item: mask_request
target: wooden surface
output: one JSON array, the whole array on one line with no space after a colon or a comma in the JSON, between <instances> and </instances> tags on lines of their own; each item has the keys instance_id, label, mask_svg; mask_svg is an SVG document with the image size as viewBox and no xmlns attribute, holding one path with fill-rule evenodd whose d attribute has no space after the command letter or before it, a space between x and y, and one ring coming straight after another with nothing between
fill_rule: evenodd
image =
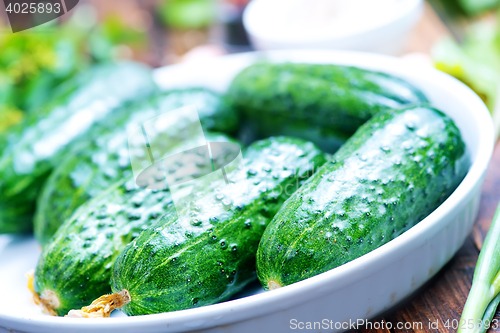
<instances>
[{"instance_id":1,"label":"wooden surface","mask_svg":"<svg viewBox=\"0 0 500 333\"><path fill-rule=\"evenodd\" d=\"M378 323L382 327L383 322L390 322L390 324L378 329L366 327L352 333L379 332L456 332L452 325L453 321L459 320L471 285L476 262L483 242L500 199L500 144L497 144L483 187L480 207L479 216L473 231L463 247L457 254L435 277L412 296L400 305L389 312L370 321L374 323ZM459 40L464 28L465 21L450 21L443 13L438 6L433 8L427 3L424 16L414 31L404 52L419 52L430 55L433 44L444 36L451 36ZM406 324L406 328L397 329L398 323ZM500 322L500 311L497 311L496 317ZM499 331L491 329L490 332ZM392 329L386 328L392 325Z\"/></svg>"}]
</instances>

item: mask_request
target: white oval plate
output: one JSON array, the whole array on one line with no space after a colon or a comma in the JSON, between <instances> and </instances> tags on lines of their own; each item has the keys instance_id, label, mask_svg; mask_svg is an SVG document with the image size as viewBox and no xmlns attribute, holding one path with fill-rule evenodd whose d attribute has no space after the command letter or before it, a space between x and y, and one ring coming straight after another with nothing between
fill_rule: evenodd
<instances>
[{"instance_id":1,"label":"white oval plate","mask_svg":"<svg viewBox=\"0 0 500 333\"><path fill-rule=\"evenodd\" d=\"M130 332L180 332L193 331L234 333L257 332L286 332L298 327L298 322L319 322L321 327L312 331L340 331L341 324L361 318L371 318L390 308L419 288L448 262L462 245L470 231L477 216L481 186L493 149L493 128L489 112L478 96L463 84L449 76L431 68L416 67L404 60L380 55L333 51L275 51L267 53L250 53L226 56L203 62L177 65L158 69L155 73L156 80L164 89L194 86L204 86L223 92L236 73L258 59L265 58L275 61L346 64L389 73L409 81L424 91L434 106L451 116L461 130L473 163L465 179L452 195L435 211L416 226L394 240L364 256L335 269L292 285L269 292L263 292L260 288L246 290L249 296L214 305L176 312L134 317L117 317L106 319L75 319L52 317L42 314L39 308L31 303L24 273L35 266L40 251L33 238L19 238L4 236L0 237L0 327L25 332L79 332L100 331L125 333Z\"/></svg>"}]
</instances>

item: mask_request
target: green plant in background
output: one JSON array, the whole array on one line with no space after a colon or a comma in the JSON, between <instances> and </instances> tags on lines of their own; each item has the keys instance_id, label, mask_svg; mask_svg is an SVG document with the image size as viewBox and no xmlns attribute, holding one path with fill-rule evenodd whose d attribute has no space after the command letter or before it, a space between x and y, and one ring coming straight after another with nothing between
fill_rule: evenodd
<instances>
[{"instance_id":1,"label":"green plant in background","mask_svg":"<svg viewBox=\"0 0 500 333\"><path fill-rule=\"evenodd\" d=\"M426 0L439 12L445 13L444 17L458 17L462 19L464 18L474 18L498 8L500 4L500 0Z\"/></svg>"},{"instance_id":2,"label":"green plant in background","mask_svg":"<svg viewBox=\"0 0 500 333\"><path fill-rule=\"evenodd\" d=\"M59 84L73 75L88 63L78 48L78 36L67 34L66 29L59 29L52 32L44 33L33 32L29 33L13 34L8 33L0 35L0 85L1 89L0 96L0 132L22 121L24 112L30 112L46 102L50 97L49 91Z\"/></svg>"},{"instance_id":3,"label":"green plant in background","mask_svg":"<svg viewBox=\"0 0 500 333\"><path fill-rule=\"evenodd\" d=\"M0 134L5 132L13 126L21 123L27 113L34 112L51 100L53 89L79 72L95 63L112 61L117 58L116 47L120 45L129 45L135 47L145 47L147 38L146 34L129 27L117 16L110 16L98 24L89 14L88 9L82 6L69 21L61 25L57 26L52 22L23 33L4 33L0 35Z\"/></svg>"},{"instance_id":4,"label":"green plant in background","mask_svg":"<svg viewBox=\"0 0 500 333\"><path fill-rule=\"evenodd\" d=\"M100 61L108 61L120 56L115 51L120 45L135 48L142 49L148 47L148 37L146 32L137 30L129 27L118 15L112 15L108 17L98 26L94 30L89 41L89 45L91 53L94 59Z\"/></svg>"},{"instance_id":5,"label":"green plant in background","mask_svg":"<svg viewBox=\"0 0 500 333\"><path fill-rule=\"evenodd\" d=\"M467 33L462 44L459 44L450 38L444 39L435 45L432 54L436 68L441 70L455 77L463 82L473 89L483 100L492 113L497 103L497 95L500 91L500 33L495 25L484 23L480 23L471 27Z\"/></svg>"},{"instance_id":6,"label":"green plant in background","mask_svg":"<svg viewBox=\"0 0 500 333\"><path fill-rule=\"evenodd\" d=\"M8 128L12 126L21 122L23 118L23 113L13 105L13 100L12 102L14 85L12 79L4 73L0 73L0 133L4 132Z\"/></svg>"},{"instance_id":7,"label":"green plant in background","mask_svg":"<svg viewBox=\"0 0 500 333\"><path fill-rule=\"evenodd\" d=\"M500 205L499 205L486 238L479 256L474 275L472 286L465 306L462 315L458 332L485 333L488 329L494 316L500 302Z\"/></svg>"},{"instance_id":8,"label":"green plant in background","mask_svg":"<svg viewBox=\"0 0 500 333\"><path fill-rule=\"evenodd\" d=\"M458 3L464 12L469 15L476 15L488 10L490 10L497 7L499 3L499 0L457 0Z\"/></svg>"},{"instance_id":9,"label":"green plant in background","mask_svg":"<svg viewBox=\"0 0 500 333\"><path fill-rule=\"evenodd\" d=\"M158 11L160 18L164 24L170 27L180 29L195 29L207 27L215 21L215 4L213 0L169 0L162 3Z\"/></svg>"}]
</instances>

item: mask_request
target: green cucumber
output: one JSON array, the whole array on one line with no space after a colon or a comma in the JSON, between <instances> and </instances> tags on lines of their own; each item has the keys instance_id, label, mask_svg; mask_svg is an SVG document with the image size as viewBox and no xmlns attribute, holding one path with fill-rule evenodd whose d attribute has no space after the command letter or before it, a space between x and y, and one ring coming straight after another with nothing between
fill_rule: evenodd
<instances>
[{"instance_id":1,"label":"green cucumber","mask_svg":"<svg viewBox=\"0 0 500 333\"><path fill-rule=\"evenodd\" d=\"M79 206L102 192L114 183L122 179L128 178L132 173L128 151L127 130L134 126L138 126L147 121L159 115L187 105L195 104L204 130L229 133L233 133L237 126L236 112L231 109L222 97L208 90L199 88L169 91L142 101L126 106L122 112L126 115L120 122L99 124L89 136L92 140L85 141L83 145L79 145L74 153L70 154L60 162L59 166L54 170L44 186L38 200L34 223L35 236L44 247L57 230L64 220L70 217ZM182 130L178 128L177 139L171 138L167 141L155 143L162 145L168 144L168 149L173 149L183 143Z\"/></svg>"},{"instance_id":2,"label":"green cucumber","mask_svg":"<svg viewBox=\"0 0 500 333\"><path fill-rule=\"evenodd\" d=\"M138 188L133 178L129 177L125 180L121 180L93 199L81 206L70 219L66 220L56 233L50 243L45 246L36 267L33 287L39 301L51 312L58 315L66 315L69 310L82 307L101 295L111 291L109 282L111 275L111 266L122 249L143 230L152 224L167 211L173 208L171 195L168 190L153 190ZM226 136L211 133L207 139L222 142L235 142ZM164 175L164 171L160 170L158 174L161 179ZM223 155L218 157L225 159Z\"/></svg>"},{"instance_id":3,"label":"green cucumber","mask_svg":"<svg viewBox=\"0 0 500 333\"><path fill-rule=\"evenodd\" d=\"M259 280L266 289L273 289L300 281L342 265L365 254L395 238L423 219L435 209L451 194L464 178L470 163L460 132L451 119L439 111L425 107L416 107L403 110L394 110L380 113L364 124L334 156L332 161L325 165L286 201L264 233L257 252L257 268Z\"/></svg>"},{"instance_id":4,"label":"green cucumber","mask_svg":"<svg viewBox=\"0 0 500 333\"><path fill-rule=\"evenodd\" d=\"M27 120L8 136L6 147L0 154L0 233L29 232L32 228L32 215L34 211L36 199L44 182L55 166L59 164L71 145L80 139L85 139L95 123L102 121L116 122L119 115L113 114L116 107L128 101L148 95L157 89L152 79L151 71L142 65L130 63L120 63L99 66L80 75L60 88L52 103L31 114Z\"/></svg>"},{"instance_id":5,"label":"green cucumber","mask_svg":"<svg viewBox=\"0 0 500 333\"><path fill-rule=\"evenodd\" d=\"M297 137L312 141L325 151L333 153L365 122L378 112L411 104L421 104L427 101L423 93L405 81L387 74L347 66L292 63L257 63L245 69L235 77L228 91L227 95L231 102L246 118L245 122L253 136L260 138L272 135L285 135Z\"/></svg>"},{"instance_id":6,"label":"green cucumber","mask_svg":"<svg viewBox=\"0 0 500 333\"><path fill-rule=\"evenodd\" d=\"M69 310L81 307L88 304L97 297L110 291L109 281L111 273L111 266L122 249L140 233L143 229L147 227L172 203L169 191L154 191L135 188L133 180L122 181L79 208L72 218L68 220L61 226L51 242L46 245L40 257L35 270L34 283L34 290L39 296L41 302L52 312L61 316L67 314Z\"/></svg>"},{"instance_id":7,"label":"green cucumber","mask_svg":"<svg viewBox=\"0 0 500 333\"><path fill-rule=\"evenodd\" d=\"M249 282L255 280L255 254L261 236L266 226L283 203L317 167L325 163L325 156L312 143L293 138L279 137L259 141L251 145L244 155L242 166L227 173L228 186L222 181L203 182L199 184L197 196L179 211L170 211L127 246L115 261L112 277L112 288L114 293L126 289L130 296L130 302L121 309L128 315L139 315L179 310L207 305L226 300L240 290Z\"/></svg>"}]
</instances>

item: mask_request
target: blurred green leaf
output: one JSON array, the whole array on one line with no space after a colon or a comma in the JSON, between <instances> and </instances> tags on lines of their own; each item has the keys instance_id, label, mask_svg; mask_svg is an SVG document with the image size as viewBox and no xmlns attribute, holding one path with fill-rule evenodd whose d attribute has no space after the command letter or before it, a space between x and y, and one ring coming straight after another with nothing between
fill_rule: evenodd
<instances>
[{"instance_id":1,"label":"blurred green leaf","mask_svg":"<svg viewBox=\"0 0 500 333\"><path fill-rule=\"evenodd\" d=\"M213 0L169 0L164 2L163 2L159 9L159 15L162 20L167 26L180 29L194 29L207 27L215 21L215 4Z\"/></svg>"},{"instance_id":2,"label":"blurred green leaf","mask_svg":"<svg viewBox=\"0 0 500 333\"><path fill-rule=\"evenodd\" d=\"M492 112L497 102L497 95L500 91L500 50L498 40L498 33L495 26L488 24L482 23L472 27L467 34L463 44L460 45L450 38L444 39L437 43L433 49L432 55L437 68L455 77L463 82L473 89L484 101Z\"/></svg>"},{"instance_id":3,"label":"blurred green leaf","mask_svg":"<svg viewBox=\"0 0 500 333\"><path fill-rule=\"evenodd\" d=\"M463 10L464 10L466 14L473 15L477 15L485 11L493 9L497 7L499 3L499 0L458 0L458 2Z\"/></svg>"},{"instance_id":4,"label":"blurred green leaf","mask_svg":"<svg viewBox=\"0 0 500 333\"><path fill-rule=\"evenodd\" d=\"M77 11L69 21L61 25L51 22L35 28L27 32L14 34L8 33L0 34L0 132L20 122L24 113L36 112L43 105L50 101L53 90L65 81L96 62L114 61L116 57L115 48L125 44L134 47L144 47L147 43L147 35L128 26L117 16L111 16L99 23L89 17L93 9L88 5L79 7L81 12Z\"/></svg>"},{"instance_id":5,"label":"blurred green leaf","mask_svg":"<svg viewBox=\"0 0 500 333\"><path fill-rule=\"evenodd\" d=\"M90 51L97 61L107 61L114 60L115 56L115 50L117 46L124 45L135 48L146 48L148 45L148 37L146 32L140 31L131 27L127 26L125 22L118 16L109 16L101 25L94 30L89 40Z\"/></svg>"}]
</instances>

